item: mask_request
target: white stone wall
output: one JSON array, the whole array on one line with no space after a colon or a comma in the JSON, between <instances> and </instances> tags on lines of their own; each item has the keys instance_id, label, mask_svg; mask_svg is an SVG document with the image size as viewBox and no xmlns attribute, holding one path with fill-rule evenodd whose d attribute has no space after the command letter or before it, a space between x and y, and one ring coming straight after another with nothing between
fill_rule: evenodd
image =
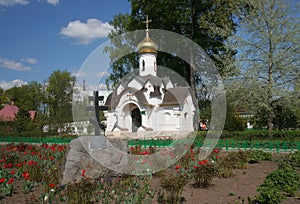
<instances>
[{"instance_id":1,"label":"white stone wall","mask_svg":"<svg viewBox=\"0 0 300 204\"><path fill-rule=\"evenodd\" d=\"M139 75L141 76L145 76L151 74L151 75L156 76L157 69L156 54L154 53L143 53L139 55ZM144 67L143 64L143 60L144 62Z\"/></svg>"}]
</instances>

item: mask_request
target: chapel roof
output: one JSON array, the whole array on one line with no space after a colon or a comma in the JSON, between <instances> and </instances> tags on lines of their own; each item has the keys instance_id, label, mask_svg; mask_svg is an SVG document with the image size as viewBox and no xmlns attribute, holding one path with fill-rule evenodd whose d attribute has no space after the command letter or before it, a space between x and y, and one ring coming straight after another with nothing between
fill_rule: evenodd
<instances>
[{"instance_id":1,"label":"chapel roof","mask_svg":"<svg viewBox=\"0 0 300 204\"><path fill-rule=\"evenodd\" d=\"M150 104L147 101L147 100L142 92L142 91L139 90L131 87L126 87L118 96L116 91L112 92L107 98L105 105L108 106L109 109L114 108L117 106L120 100L120 99L124 94L125 93L129 91L132 94L137 97L138 101L143 104L148 105Z\"/></svg>"},{"instance_id":2,"label":"chapel roof","mask_svg":"<svg viewBox=\"0 0 300 204\"><path fill-rule=\"evenodd\" d=\"M151 82L156 86L161 86L162 84L166 85L170 81L169 77L160 78L160 77L155 76L148 74L150 75L142 76L137 76L134 78L141 82L143 86L149 81Z\"/></svg>"},{"instance_id":3,"label":"chapel roof","mask_svg":"<svg viewBox=\"0 0 300 204\"><path fill-rule=\"evenodd\" d=\"M194 104L196 104L196 99L192 93L190 87L173 87L175 88L170 88L165 92L163 100L161 104L159 105L183 105L187 96L188 96L188 93L191 93L192 99Z\"/></svg>"}]
</instances>

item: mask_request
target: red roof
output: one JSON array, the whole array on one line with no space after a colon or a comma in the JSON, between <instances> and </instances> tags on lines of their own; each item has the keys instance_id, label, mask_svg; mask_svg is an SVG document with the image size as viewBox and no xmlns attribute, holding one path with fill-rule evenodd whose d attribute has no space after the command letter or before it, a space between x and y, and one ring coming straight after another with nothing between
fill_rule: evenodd
<instances>
[{"instance_id":1,"label":"red roof","mask_svg":"<svg viewBox=\"0 0 300 204\"><path fill-rule=\"evenodd\" d=\"M0 120L9 121L10 121L14 120L17 113L18 113L19 109L17 106L11 105L7 105L2 109L0 111Z\"/></svg>"}]
</instances>

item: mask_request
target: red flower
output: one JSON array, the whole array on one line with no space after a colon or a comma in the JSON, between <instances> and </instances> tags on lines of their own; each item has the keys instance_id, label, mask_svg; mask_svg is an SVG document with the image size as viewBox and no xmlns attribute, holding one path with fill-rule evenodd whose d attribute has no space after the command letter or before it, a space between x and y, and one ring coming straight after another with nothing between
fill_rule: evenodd
<instances>
[{"instance_id":1,"label":"red flower","mask_svg":"<svg viewBox=\"0 0 300 204\"><path fill-rule=\"evenodd\" d=\"M22 175L23 178L24 176L25 180L28 180L30 176L30 174L26 172L25 171Z\"/></svg>"},{"instance_id":2,"label":"red flower","mask_svg":"<svg viewBox=\"0 0 300 204\"><path fill-rule=\"evenodd\" d=\"M85 172L87 171L83 170L82 169L82 173L81 176L84 177L85 176Z\"/></svg>"},{"instance_id":3,"label":"red flower","mask_svg":"<svg viewBox=\"0 0 300 204\"><path fill-rule=\"evenodd\" d=\"M4 164L4 168L12 168L13 165L10 163L8 164Z\"/></svg>"},{"instance_id":4,"label":"red flower","mask_svg":"<svg viewBox=\"0 0 300 204\"><path fill-rule=\"evenodd\" d=\"M200 165L203 165L205 163L202 161L198 161L199 166Z\"/></svg>"},{"instance_id":5,"label":"red flower","mask_svg":"<svg viewBox=\"0 0 300 204\"><path fill-rule=\"evenodd\" d=\"M50 182L49 187L54 188L55 186L55 184L51 183Z\"/></svg>"},{"instance_id":6,"label":"red flower","mask_svg":"<svg viewBox=\"0 0 300 204\"><path fill-rule=\"evenodd\" d=\"M14 175L15 173L14 169L13 171L12 169L11 174Z\"/></svg>"},{"instance_id":7,"label":"red flower","mask_svg":"<svg viewBox=\"0 0 300 204\"><path fill-rule=\"evenodd\" d=\"M19 163L15 165L18 167L22 167L22 164Z\"/></svg>"},{"instance_id":8,"label":"red flower","mask_svg":"<svg viewBox=\"0 0 300 204\"><path fill-rule=\"evenodd\" d=\"M214 153L218 153L220 151L218 149L214 149L213 151Z\"/></svg>"},{"instance_id":9,"label":"red flower","mask_svg":"<svg viewBox=\"0 0 300 204\"><path fill-rule=\"evenodd\" d=\"M38 163L35 161L28 161L28 165L36 165Z\"/></svg>"},{"instance_id":10,"label":"red flower","mask_svg":"<svg viewBox=\"0 0 300 204\"><path fill-rule=\"evenodd\" d=\"M216 159L219 159L219 156L216 156Z\"/></svg>"},{"instance_id":11,"label":"red flower","mask_svg":"<svg viewBox=\"0 0 300 204\"><path fill-rule=\"evenodd\" d=\"M142 155L146 155L150 153L146 150L142 152Z\"/></svg>"},{"instance_id":12,"label":"red flower","mask_svg":"<svg viewBox=\"0 0 300 204\"><path fill-rule=\"evenodd\" d=\"M5 182L5 178L1 178L0 181L0 183L4 183Z\"/></svg>"},{"instance_id":13,"label":"red flower","mask_svg":"<svg viewBox=\"0 0 300 204\"><path fill-rule=\"evenodd\" d=\"M181 168L178 164L175 168L177 169L177 170Z\"/></svg>"},{"instance_id":14,"label":"red flower","mask_svg":"<svg viewBox=\"0 0 300 204\"><path fill-rule=\"evenodd\" d=\"M194 165L193 168L196 169L199 167L196 165Z\"/></svg>"},{"instance_id":15,"label":"red flower","mask_svg":"<svg viewBox=\"0 0 300 204\"><path fill-rule=\"evenodd\" d=\"M10 184L14 182L14 178L10 178L8 182L6 183L9 184Z\"/></svg>"},{"instance_id":16,"label":"red flower","mask_svg":"<svg viewBox=\"0 0 300 204\"><path fill-rule=\"evenodd\" d=\"M206 160L198 161L199 166L200 165L203 165L208 163L208 160L204 159Z\"/></svg>"}]
</instances>

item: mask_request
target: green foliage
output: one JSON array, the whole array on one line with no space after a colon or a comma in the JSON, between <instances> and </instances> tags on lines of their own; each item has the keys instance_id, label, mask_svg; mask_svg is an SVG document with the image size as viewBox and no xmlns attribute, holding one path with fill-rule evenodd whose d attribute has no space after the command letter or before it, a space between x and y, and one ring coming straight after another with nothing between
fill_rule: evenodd
<instances>
[{"instance_id":1,"label":"green foliage","mask_svg":"<svg viewBox=\"0 0 300 204\"><path fill-rule=\"evenodd\" d=\"M240 151L236 152L230 152L229 155L221 159L218 165L218 173L219 177L226 178L231 177L233 174L233 170L237 168L239 169L243 169L247 168L248 164L248 152Z\"/></svg>"},{"instance_id":2,"label":"green foliage","mask_svg":"<svg viewBox=\"0 0 300 204\"><path fill-rule=\"evenodd\" d=\"M189 182L189 178L188 174L184 173L178 173L174 174L169 174L171 175L161 177L160 184L163 190L163 195L166 195L166 197L163 196L162 200L166 201L168 203L172 204L176 204L180 201L183 189L185 185Z\"/></svg>"},{"instance_id":3,"label":"green foliage","mask_svg":"<svg viewBox=\"0 0 300 204\"><path fill-rule=\"evenodd\" d=\"M274 128L277 129L281 130L291 128L297 128L297 120L299 120L297 117L296 113L292 110L292 107L290 107L289 101L283 101L285 102L281 102L274 105Z\"/></svg>"},{"instance_id":4,"label":"green foliage","mask_svg":"<svg viewBox=\"0 0 300 204\"><path fill-rule=\"evenodd\" d=\"M140 0L135 1L130 0L131 6L131 14L122 14L116 15L111 23L115 29L108 35L111 39L119 34L140 29L145 29L144 21L147 14L152 21L149 27L153 29L161 29L174 32L182 35L192 40L201 46L214 61L218 68L221 74L231 74L232 70L228 70L227 63L234 56L234 51L225 47L225 42L228 37L234 33L236 25L232 18L232 14L237 8L239 1L235 0L225 1L227 2L216 0L207 2L203 1L185 0L181 1L165 0L161 1L155 0L150 5L148 1ZM166 53L159 53L158 57L158 61L161 66L169 67L186 79L193 88L197 82L194 82L196 76L203 77L194 73L186 62L176 57ZM122 59L114 62L112 66L112 73L109 79L114 85L134 67L137 67L137 63L136 54L130 54ZM108 48L107 50L111 55L114 61L118 53L118 49ZM118 47L121 42L114 42L114 46Z\"/></svg>"},{"instance_id":5,"label":"green foliage","mask_svg":"<svg viewBox=\"0 0 300 204\"><path fill-rule=\"evenodd\" d=\"M281 163L283 163L290 164L292 167L297 168L295 167L300 168L300 151L296 151L296 152L289 154L286 155L283 159Z\"/></svg>"},{"instance_id":6,"label":"green foliage","mask_svg":"<svg viewBox=\"0 0 300 204\"><path fill-rule=\"evenodd\" d=\"M240 117L236 111L232 106L228 105L227 106L227 113L226 120L224 126L224 130L227 131L231 132L234 131L241 131L245 130L246 126L246 120Z\"/></svg>"},{"instance_id":7,"label":"green foliage","mask_svg":"<svg viewBox=\"0 0 300 204\"><path fill-rule=\"evenodd\" d=\"M231 132L227 131L223 131L221 137L221 138L225 139L227 138L239 140L269 140L270 136L273 140L282 140L287 142L290 141L295 141L299 140L300 136L300 132L299 130L281 131L276 131L258 130L251 130L247 131L242 131L244 132L238 131Z\"/></svg>"},{"instance_id":8,"label":"green foliage","mask_svg":"<svg viewBox=\"0 0 300 204\"><path fill-rule=\"evenodd\" d=\"M230 152L228 156L228 159L231 161L233 161L233 166L234 168L243 169L247 168L248 164L249 152L243 151L238 150L240 151L236 152Z\"/></svg>"},{"instance_id":9,"label":"green foliage","mask_svg":"<svg viewBox=\"0 0 300 204\"><path fill-rule=\"evenodd\" d=\"M67 133L73 130L66 124L72 121L72 104L73 88L75 81L75 77L70 73L66 71L56 70L49 76L47 90L48 96L47 100L49 113L49 122L52 131L56 131L60 128L62 133Z\"/></svg>"},{"instance_id":10,"label":"green foliage","mask_svg":"<svg viewBox=\"0 0 300 204\"><path fill-rule=\"evenodd\" d=\"M258 163L262 161L268 160L272 160L272 154L268 152L265 152L261 150L253 150L251 151L250 151L248 160L250 164L251 163Z\"/></svg>"},{"instance_id":11,"label":"green foliage","mask_svg":"<svg viewBox=\"0 0 300 204\"><path fill-rule=\"evenodd\" d=\"M197 188L208 188L212 186L213 182L213 178L217 176L217 170L215 165L211 163L209 163L201 165L194 169L193 175L194 179L194 186Z\"/></svg>"},{"instance_id":12,"label":"green foliage","mask_svg":"<svg viewBox=\"0 0 300 204\"><path fill-rule=\"evenodd\" d=\"M268 174L265 180L262 185L259 186L257 190L261 194L256 197L257 201L261 202L262 203L280 203L285 197L286 196L294 196L297 191L298 191L300 186L299 181L299 176L296 170L292 168L289 164L281 164L278 169Z\"/></svg>"},{"instance_id":13,"label":"green foliage","mask_svg":"<svg viewBox=\"0 0 300 204\"><path fill-rule=\"evenodd\" d=\"M94 191L96 190L96 184L87 180L83 178L80 182L70 185L69 184L66 188L66 201L69 203L81 203L85 204L90 203L91 198L93 198Z\"/></svg>"},{"instance_id":14,"label":"green foliage","mask_svg":"<svg viewBox=\"0 0 300 204\"><path fill-rule=\"evenodd\" d=\"M236 56L235 66L240 68L240 76L233 79L228 85L228 92L231 96L231 100L238 104L246 104L248 108L257 113L256 117L261 120L256 124L263 127L266 126L271 131L274 127L274 118L276 110L274 104L278 99L285 98L290 100L284 105L288 105L292 98L296 99L296 83L299 72L300 57L299 48L299 20L297 13L300 5L290 0L267 0L255 1L251 0L246 2L245 6L246 10L238 15L240 30L232 40L232 48L238 48L239 52ZM299 107L299 98L298 101L293 104Z\"/></svg>"},{"instance_id":15,"label":"green foliage","mask_svg":"<svg viewBox=\"0 0 300 204\"><path fill-rule=\"evenodd\" d=\"M275 188L272 186L272 182L266 181L264 184L264 186L260 186L257 190L261 192L259 196L256 197L256 200L261 203L268 203L277 204L281 203L282 199L283 201L285 197L281 194L279 189Z\"/></svg>"}]
</instances>

